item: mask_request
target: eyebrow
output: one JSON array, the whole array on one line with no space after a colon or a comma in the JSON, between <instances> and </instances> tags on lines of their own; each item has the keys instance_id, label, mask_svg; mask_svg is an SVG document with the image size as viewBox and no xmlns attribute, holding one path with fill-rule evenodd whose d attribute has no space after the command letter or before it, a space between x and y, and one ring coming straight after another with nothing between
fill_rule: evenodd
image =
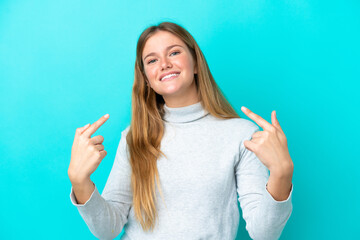
<instances>
[{"instance_id":1,"label":"eyebrow","mask_svg":"<svg viewBox=\"0 0 360 240\"><path fill-rule=\"evenodd\" d=\"M168 50L176 46L182 47L183 49L183 46L176 44L172 45L171 45L166 48L166 50ZM144 60L148 57L152 55L157 55L153 52L151 53L149 53L149 54L145 56L143 60Z\"/></svg>"}]
</instances>

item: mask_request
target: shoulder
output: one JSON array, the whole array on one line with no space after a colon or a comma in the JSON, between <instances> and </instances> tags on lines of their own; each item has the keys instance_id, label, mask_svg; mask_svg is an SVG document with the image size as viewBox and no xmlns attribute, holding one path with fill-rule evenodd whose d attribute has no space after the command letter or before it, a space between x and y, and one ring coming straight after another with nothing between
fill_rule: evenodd
<instances>
[{"instance_id":1,"label":"shoulder","mask_svg":"<svg viewBox=\"0 0 360 240\"><path fill-rule=\"evenodd\" d=\"M122 136L126 136L130 129L130 125L128 125L121 133Z\"/></svg>"},{"instance_id":2,"label":"shoulder","mask_svg":"<svg viewBox=\"0 0 360 240\"><path fill-rule=\"evenodd\" d=\"M127 137L126 139L127 135L127 134L130 128L130 125L128 125L121 133L121 135L118 146L118 150L117 151L125 152L125 148L128 153L128 150Z\"/></svg>"},{"instance_id":3,"label":"shoulder","mask_svg":"<svg viewBox=\"0 0 360 240\"><path fill-rule=\"evenodd\" d=\"M124 146L128 144L124 144L127 143L127 135L129 131L130 127L130 125L129 125L123 130L122 130L120 139L119 144L120 145Z\"/></svg>"},{"instance_id":4,"label":"shoulder","mask_svg":"<svg viewBox=\"0 0 360 240\"><path fill-rule=\"evenodd\" d=\"M260 130L259 126L255 123L250 120L242 118L230 118L232 119L227 119L223 121L223 130L227 132L230 136L234 136L237 139L246 139L251 138L251 137L255 132Z\"/></svg>"},{"instance_id":5,"label":"shoulder","mask_svg":"<svg viewBox=\"0 0 360 240\"><path fill-rule=\"evenodd\" d=\"M257 126L254 122L247 119L241 118L230 118L232 119L227 119L225 120L225 124L230 128L234 130L236 129L241 132L250 132L259 129L258 124Z\"/></svg>"}]
</instances>

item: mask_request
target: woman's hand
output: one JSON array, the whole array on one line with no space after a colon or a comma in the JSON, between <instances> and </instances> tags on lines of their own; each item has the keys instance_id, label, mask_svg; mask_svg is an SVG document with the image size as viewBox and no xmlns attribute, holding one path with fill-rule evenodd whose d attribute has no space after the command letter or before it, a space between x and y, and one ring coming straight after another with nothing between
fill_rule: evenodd
<instances>
[{"instance_id":1,"label":"woman's hand","mask_svg":"<svg viewBox=\"0 0 360 240\"><path fill-rule=\"evenodd\" d=\"M273 111L271 116L272 124L269 123L261 117L248 109L244 107L240 108L248 117L256 122L265 131L259 131L253 134L251 140L245 140L244 145L247 149L255 153L255 154L259 159L270 171L270 173L276 174L278 176L292 176L293 170L293 163L288 150L287 141L286 137L276 117L275 111Z\"/></svg>"},{"instance_id":2,"label":"woman's hand","mask_svg":"<svg viewBox=\"0 0 360 240\"><path fill-rule=\"evenodd\" d=\"M107 114L101 118L91 125L87 124L86 126L76 129L75 137L72 148L70 164L68 170L68 175L72 184L75 185L81 185L86 182L89 182L90 176L97 168L103 159L107 154L102 143L105 139L100 135L91 138L91 135L95 133L97 129L105 123L110 116Z\"/></svg>"}]
</instances>

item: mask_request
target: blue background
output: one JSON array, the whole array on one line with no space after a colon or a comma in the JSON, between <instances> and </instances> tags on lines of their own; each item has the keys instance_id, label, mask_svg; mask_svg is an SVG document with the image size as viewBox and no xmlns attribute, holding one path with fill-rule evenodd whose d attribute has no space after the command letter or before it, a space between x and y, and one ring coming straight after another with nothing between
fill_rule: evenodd
<instances>
[{"instance_id":1,"label":"blue background","mask_svg":"<svg viewBox=\"0 0 360 240\"><path fill-rule=\"evenodd\" d=\"M205 56L215 79L240 116L247 118L239 108L244 105L271 123L271 110L276 110L279 121L288 139L290 153L295 167L293 178L293 211L280 239L353 239L360 234L357 221L360 214L358 200L360 196L358 168L359 154L359 113L360 1L327 1L213 1L182 0L178 1L40 1L0 0L0 129L0 179L1 189L0 239L90 239L94 238L69 198L71 185L67 173L75 130L109 113L111 118L95 133L105 137L104 145L108 154L91 178L102 191L110 171L122 131L129 123L136 45L138 37L146 27L164 21L173 21L183 26L194 36ZM237 239L249 239L242 217Z\"/></svg>"}]
</instances>

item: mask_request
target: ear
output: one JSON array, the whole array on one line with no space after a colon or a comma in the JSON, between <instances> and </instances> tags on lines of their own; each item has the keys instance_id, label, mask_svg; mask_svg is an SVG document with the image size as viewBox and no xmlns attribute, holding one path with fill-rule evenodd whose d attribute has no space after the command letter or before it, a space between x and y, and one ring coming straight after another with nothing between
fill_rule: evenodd
<instances>
[{"instance_id":1,"label":"ear","mask_svg":"<svg viewBox=\"0 0 360 240\"><path fill-rule=\"evenodd\" d=\"M194 74L197 74L197 64L195 64L194 69Z\"/></svg>"}]
</instances>

